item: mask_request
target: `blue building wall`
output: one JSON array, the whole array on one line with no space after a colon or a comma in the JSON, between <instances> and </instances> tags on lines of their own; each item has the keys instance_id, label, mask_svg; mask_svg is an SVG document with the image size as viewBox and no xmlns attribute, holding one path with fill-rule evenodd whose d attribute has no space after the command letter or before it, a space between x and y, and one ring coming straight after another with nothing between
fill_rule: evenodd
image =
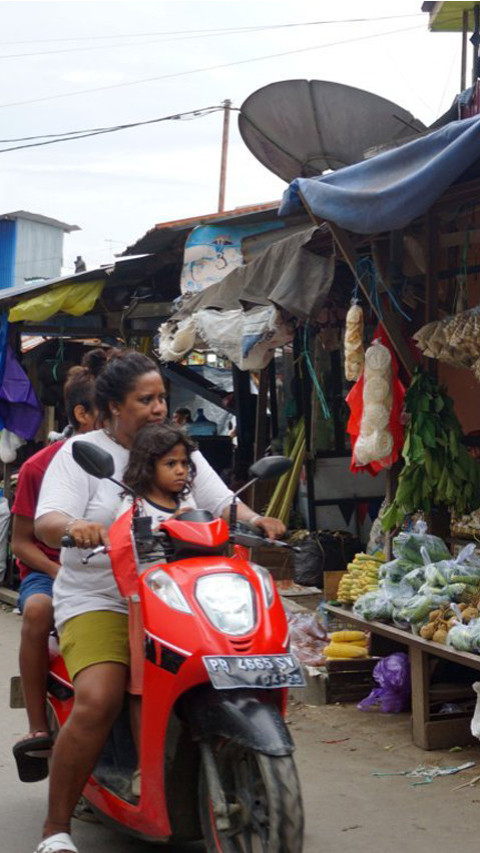
<instances>
[{"instance_id":1,"label":"blue building wall","mask_svg":"<svg viewBox=\"0 0 480 853\"><path fill-rule=\"evenodd\" d=\"M16 253L17 231L17 222L14 220L0 220L0 289L11 287L14 283L15 259Z\"/></svg>"}]
</instances>

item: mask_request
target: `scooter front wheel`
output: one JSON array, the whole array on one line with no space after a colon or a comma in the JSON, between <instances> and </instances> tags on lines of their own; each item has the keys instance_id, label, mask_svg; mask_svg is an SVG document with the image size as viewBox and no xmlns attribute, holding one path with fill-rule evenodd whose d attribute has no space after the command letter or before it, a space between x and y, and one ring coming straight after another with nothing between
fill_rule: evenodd
<instances>
[{"instance_id":1,"label":"scooter front wheel","mask_svg":"<svg viewBox=\"0 0 480 853\"><path fill-rule=\"evenodd\" d=\"M229 813L227 829L222 821L217 820L207 782L208 775L202 762L200 777L199 802L201 823L208 853L301 853L303 846L303 807L297 770L292 756L270 756L230 741L217 740L212 749L218 775Z\"/></svg>"}]
</instances>

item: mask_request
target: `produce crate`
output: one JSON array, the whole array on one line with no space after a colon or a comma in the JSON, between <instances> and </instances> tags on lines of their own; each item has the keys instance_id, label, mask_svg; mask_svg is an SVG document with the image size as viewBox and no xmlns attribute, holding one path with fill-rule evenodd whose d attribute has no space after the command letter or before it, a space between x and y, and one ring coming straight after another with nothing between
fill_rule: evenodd
<instances>
[{"instance_id":1,"label":"produce crate","mask_svg":"<svg viewBox=\"0 0 480 853\"><path fill-rule=\"evenodd\" d=\"M373 678L373 669L380 658L376 657L362 659L341 659L329 660L325 667L303 667L306 684L306 688L296 688L290 690L290 698L305 704L318 705L353 702L357 702L366 697L377 684Z\"/></svg>"},{"instance_id":2,"label":"produce crate","mask_svg":"<svg viewBox=\"0 0 480 853\"><path fill-rule=\"evenodd\" d=\"M366 697L377 684L373 677L373 670L380 658L376 657L360 659L329 659L326 664L327 679L326 686L326 704L333 704L339 702L358 702Z\"/></svg>"},{"instance_id":3,"label":"produce crate","mask_svg":"<svg viewBox=\"0 0 480 853\"><path fill-rule=\"evenodd\" d=\"M338 587L341 579L346 573L346 571L338 571L324 570L323 577L324 597L326 601L336 600L338 591Z\"/></svg>"},{"instance_id":4,"label":"produce crate","mask_svg":"<svg viewBox=\"0 0 480 853\"><path fill-rule=\"evenodd\" d=\"M283 602L289 605L293 602L299 605L306 609L316 611L323 597L321 591L315 587L305 587L297 585L293 580L283 579L285 580L275 581L276 586L279 593L282 598Z\"/></svg>"},{"instance_id":5,"label":"produce crate","mask_svg":"<svg viewBox=\"0 0 480 853\"><path fill-rule=\"evenodd\" d=\"M275 580L289 579L293 579L294 575L293 566L293 555L291 551L287 549L261 545L259 547L252 549L252 560L256 563L269 569L270 572Z\"/></svg>"}]
</instances>

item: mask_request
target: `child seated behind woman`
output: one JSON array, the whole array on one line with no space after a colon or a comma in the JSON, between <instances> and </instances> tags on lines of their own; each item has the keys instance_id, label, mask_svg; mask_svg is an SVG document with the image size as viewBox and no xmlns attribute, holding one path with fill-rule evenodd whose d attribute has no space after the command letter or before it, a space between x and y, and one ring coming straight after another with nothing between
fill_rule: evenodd
<instances>
[{"instance_id":1,"label":"child seated behind woman","mask_svg":"<svg viewBox=\"0 0 480 853\"><path fill-rule=\"evenodd\" d=\"M140 514L152 516L152 529L156 530L161 522L171 517L180 510L195 507L195 501L189 496L196 468L190 455L197 446L181 428L163 423L151 423L141 429L133 440L128 466L124 474L123 481L137 496L137 506ZM139 602L129 599L129 631L131 655L129 692L131 696L131 712L132 732L140 764L141 701L143 674L143 658L144 632ZM141 774L139 766L132 777L132 794L140 797ZM132 497L127 496L124 500L118 514L125 512L132 504Z\"/></svg>"}]
</instances>

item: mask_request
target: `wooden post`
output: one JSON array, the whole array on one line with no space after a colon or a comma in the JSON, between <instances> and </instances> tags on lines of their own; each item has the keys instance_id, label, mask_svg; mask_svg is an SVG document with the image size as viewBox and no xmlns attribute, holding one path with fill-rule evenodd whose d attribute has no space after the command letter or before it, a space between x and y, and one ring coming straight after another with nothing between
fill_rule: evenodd
<instances>
[{"instance_id":1,"label":"wooden post","mask_svg":"<svg viewBox=\"0 0 480 853\"><path fill-rule=\"evenodd\" d=\"M267 444L267 402L269 379L268 367L261 370L259 376L259 384L257 400L255 426L254 459L255 461L264 456ZM257 512L261 512L261 503L267 503L262 498L265 492L264 483L258 481L252 488L253 497L252 502L253 507Z\"/></svg>"},{"instance_id":2,"label":"wooden post","mask_svg":"<svg viewBox=\"0 0 480 853\"><path fill-rule=\"evenodd\" d=\"M426 729L429 718L429 663L428 654L418 647L411 645L409 648L409 655L411 671L411 690L413 741L416 746L422 749L429 749Z\"/></svg>"},{"instance_id":3,"label":"wooden post","mask_svg":"<svg viewBox=\"0 0 480 853\"><path fill-rule=\"evenodd\" d=\"M225 208L225 195L226 187L227 165L228 154L229 134L230 113L231 101L228 99L222 102L223 110L223 121L222 144L221 159L220 178L218 212L223 212Z\"/></svg>"},{"instance_id":4,"label":"wooden post","mask_svg":"<svg viewBox=\"0 0 480 853\"><path fill-rule=\"evenodd\" d=\"M475 85L478 77L478 65L479 55L478 44L475 40L473 43L473 52L472 75L472 85ZM473 36L478 38L480 27L480 6L477 2L473 7L474 17L474 25Z\"/></svg>"},{"instance_id":5,"label":"wooden post","mask_svg":"<svg viewBox=\"0 0 480 853\"><path fill-rule=\"evenodd\" d=\"M426 324L438 319L438 283L437 278L439 246L438 241L438 221L430 209L426 216L426 261L427 265L426 274L426 290L425 323ZM437 359L427 358L427 367L429 375L436 381L438 376L438 364Z\"/></svg>"},{"instance_id":6,"label":"wooden post","mask_svg":"<svg viewBox=\"0 0 480 853\"><path fill-rule=\"evenodd\" d=\"M463 14L462 41L461 72L461 76L460 91L464 91L466 88L467 60L468 37L469 17L469 11L464 9Z\"/></svg>"},{"instance_id":7,"label":"wooden post","mask_svg":"<svg viewBox=\"0 0 480 853\"><path fill-rule=\"evenodd\" d=\"M255 435L254 458L255 461L262 457L265 453L267 442L267 396L269 379L268 372L268 368L260 370L255 425Z\"/></svg>"},{"instance_id":8,"label":"wooden post","mask_svg":"<svg viewBox=\"0 0 480 853\"><path fill-rule=\"evenodd\" d=\"M302 406L305 425L305 467L307 494L307 524L310 532L316 530L316 519L315 496L314 480L315 472L315 456L312 450L311 434L312 424L312 394L313 384L304 358L303 365L303 374L301 378L302 398ZM305 347L309 347L309 339L308 334L305 337Z\"/></svg>"},{"instance_id":9,"label":"wooden post","mask_svg":"<svg viewBox=\"0 0 480 853\"><path fill-rule=\"evenodd\" d=\"M277 388L276 387L276 373L275 358L272 358L268 366L269 384L269 402L271 422L271 439L276 438L279 432L278 413Z\"/></svg>"}]
</instances>

